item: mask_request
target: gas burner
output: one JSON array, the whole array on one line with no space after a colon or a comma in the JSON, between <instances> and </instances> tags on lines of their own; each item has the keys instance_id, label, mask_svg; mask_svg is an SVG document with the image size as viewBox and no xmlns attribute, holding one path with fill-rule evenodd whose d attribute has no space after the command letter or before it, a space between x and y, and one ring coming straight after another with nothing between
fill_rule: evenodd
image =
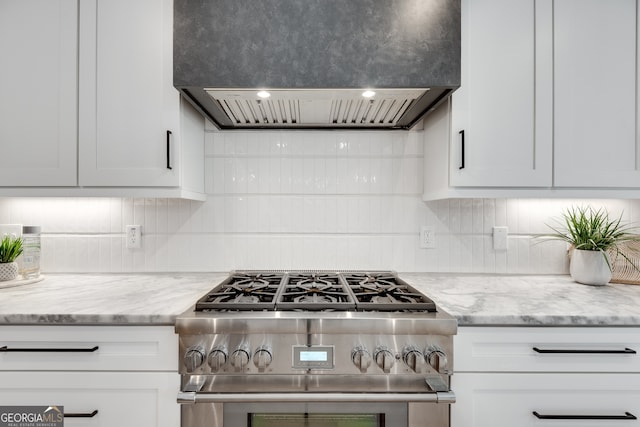
<instances>
[{"instance_id":1,"label":"gas burner","mask_svg":"<svg viewBox=\"0 0 640 427\"><path fill-rule=\"evenodd\" d=\"M196 304L196 311L224 310L254 310L258 311L275 309L275 297L285 274L267 273L248 273L240 272L232 275L202 298Z\"/></svg>"},{"instance_id":2,"label":"gas burner","mask_svg":"<svg viewBox=\"0 0 640 427\"><path fill-rule=\"evenodd\" d=\"M294 272L289 274L287 279L276 303L277 309L284 310L332 311L336 310L341 311L355 310L355 305L354 300L340 279L340 276L336 273L302 273Z\"/></svg>"},{"instance_id":3,"label":"gas burner","mask_svg":"<svg viewBox=\"0 0 640 427\"><path fill-rule=\"evenodd\" d=\"M415 310L428 311L436 311L435 303L431 300L395 276L384 272L382 273L353 273L344 276L349 288L354 294L358 311L411 311Z\"/></svg>"}]
</instances>

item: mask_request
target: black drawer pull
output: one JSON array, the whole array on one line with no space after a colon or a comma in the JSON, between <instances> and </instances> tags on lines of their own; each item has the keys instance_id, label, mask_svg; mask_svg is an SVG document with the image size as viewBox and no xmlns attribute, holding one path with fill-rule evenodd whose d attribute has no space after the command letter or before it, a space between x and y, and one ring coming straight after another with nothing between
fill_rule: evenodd
<instances>
[{"instance_id":1,"label":"black drawer pull","mask_svg":"<svg viewBox=\"0 0 640 427\"><path fill-rule=\"evenodd\" d=\"M623 349L625 350L606 350L572 349L565 350L557 349L541 349L533 346L533 350L538 353L545 354L636 354L635 350L628 348Z\"/></svg>"},{"instance_id":2,"label":"black drawer pull","mask_svg":"<svg viewBox=\"0 0 640 427\"><path fill-rule=\"evenodd\" d=\"M568 420L635 420L638 418L629 412L625 412L625 415L543 415L533 410L533 415L540 419Z\"/></svg>"},{"instance_id":3,"label":"black drawer pull","mask_svg":"<svg viewBox=\"0 0 640 427\"><path fill-rule=\"evenodd\" d=\"M98 350L100 346L95 346L91 348L10 348L6 346L2 346L4 347L0 347L0 352L94 352Z\"/></svg>"},{"instance_id":4,"label":"black drawer pull","mask_svg":"<svg viewBox=\"0 0 640 427\"><path fill-rule=\"evenodd\" d=\"M65 413L64 416L66 418L92 418L99 413L97 409L90 413Z\"/></svg>"},{"instance_id":5,"label":"black drawer pull","mask_svg":"<svg viewBox=\"0 0 640 427\"><path fill-rule=\"evenodd\" d=\"M166 132L166 150L167 150L166 154L166 158L167 162L166 167L168 170L172 170L171 162L170 149L170 141L172 133L169 129Z\"/></svg>"},{"instance_id":6,"label":"black drawer pull","mask_svg":"<svg viewBox=\"0 0 640 427\"><path fill-rule=\"evenodd\" d=\"M465 168L465 145L464 130L458 131L461 136L460 140L461 142L461 162L459 168L460 170Z\"/></svg>"}]
</instances>

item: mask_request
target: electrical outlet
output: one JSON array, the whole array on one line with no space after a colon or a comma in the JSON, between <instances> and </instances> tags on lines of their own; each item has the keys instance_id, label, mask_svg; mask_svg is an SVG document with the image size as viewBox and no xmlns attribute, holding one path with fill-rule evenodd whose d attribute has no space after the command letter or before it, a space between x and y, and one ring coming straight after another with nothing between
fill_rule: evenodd
<instances>
[{"instance_id":1,"label":"electrical outlet","mask_svg":"<svg viewBox=\"0 0 640 427\"><path fill-rule=\"evenodd\" d=\"M508 227L504 226L493 226L493 246L494 250L498 250L502 251L507 250Z\"/></svg>"},{"instance_id":2,"label":"electrical outlet","mask_svg":"<svg viewBox=\"0 0 640 427\"><path fill-rule=\"evenodd\" d=\"M126 248L130 249L134 249L141 248L141 225L126 225Z\"/></svg>"},{"instance_id":3,"label":"electrical outlet","mask_svg":"<svg viewBox=\"0 0 640 427\"><path fill-rule=\"evenodd\" d=\"M433 226L421 226L420 231L420 248L436 248L435 239L435 231Z\"/></svg>"}]
</instances>

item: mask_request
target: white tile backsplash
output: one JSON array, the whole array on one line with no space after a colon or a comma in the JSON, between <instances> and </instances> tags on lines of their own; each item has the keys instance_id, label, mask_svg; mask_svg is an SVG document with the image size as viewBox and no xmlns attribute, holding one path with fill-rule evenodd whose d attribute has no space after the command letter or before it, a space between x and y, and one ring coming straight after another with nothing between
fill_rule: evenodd
<instances>
[{"instance_id":1,"label":"white tile backsplash","mask_svg":"<svg viewBox=\"0 0 640 427\"><path fill-rule=\"evenodd\" d=\"M0 223L17 223L42 226L43 272L132 272L221 271L246 268L257 269L301 268L308 269L390 269L405 271L554 274L568 272L565 243L533 241L532 235L549 232L548 226L567 206L583 204L606 207L613 215L624 215L625 220L640 221L640 201L614 200L456 199L424 203L421 198L423 175L423 132L339 132L323 131L261 132L228 132L208 131L205 154L207 202L172 199L81 198L0 198ZM142 224L143 242L141 249L126 249L124 239L124 226L130 224ZM418 234L421 225L435 226L436 249L419 249ZM508 251L493 250L492 226L506 226L509 230Z\"/></svg>"}]
</instances>

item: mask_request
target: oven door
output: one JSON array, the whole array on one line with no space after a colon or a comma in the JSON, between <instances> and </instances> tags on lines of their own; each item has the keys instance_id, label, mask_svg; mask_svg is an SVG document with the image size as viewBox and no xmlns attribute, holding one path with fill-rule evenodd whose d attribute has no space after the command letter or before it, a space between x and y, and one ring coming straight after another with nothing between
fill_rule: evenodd
<instances>
[{"instance_id":1,"label":"oven door","mask_svg":"<svg viewBox=\"0 0 640 427\"><path fill-rule=\"evenodd\" d=\"M456 398L450 393L451 401L447 402L425 399L413 398L406 394L364 394L338 393L316 394L294 393L252 394L224 394L206 393L193 400L179 399L182 404L181 415L181 427L379 427L445 427L449 425L449 403Z\"/></svg>"}]
</instances>

